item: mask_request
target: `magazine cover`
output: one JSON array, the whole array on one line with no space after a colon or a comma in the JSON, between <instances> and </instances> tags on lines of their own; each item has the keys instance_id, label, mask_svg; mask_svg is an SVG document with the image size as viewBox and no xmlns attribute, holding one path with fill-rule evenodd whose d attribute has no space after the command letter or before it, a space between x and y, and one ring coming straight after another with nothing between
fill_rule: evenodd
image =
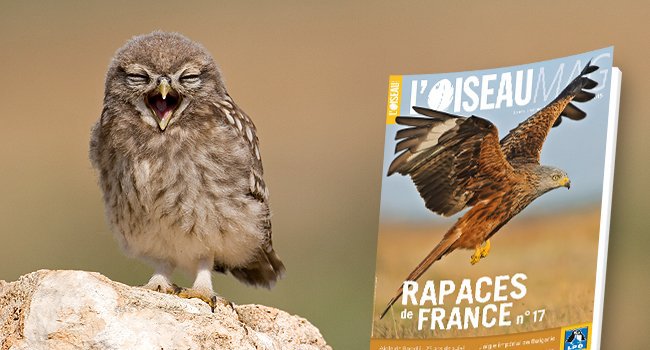
<instances>
[{"instance_id":1,"label":"magazine cover","mask_svg":"<svg viewBox=\"0 0 650 350\"><path fill-rule=\"evenodd\" d=\"M613 47L568 57L512 67L458 73L391 76L389 81L376 276L373 331L370 349L599 349L602 313L621 71L612 67Z\"/></svg>"}]
</instances>

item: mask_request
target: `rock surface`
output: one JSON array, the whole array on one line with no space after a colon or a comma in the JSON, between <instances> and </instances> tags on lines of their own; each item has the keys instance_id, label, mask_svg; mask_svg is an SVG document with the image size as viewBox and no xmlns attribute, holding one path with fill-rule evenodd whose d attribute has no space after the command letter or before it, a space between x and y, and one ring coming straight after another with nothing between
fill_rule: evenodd
<instances>
[{"instance_id":1,"label":"rock surface","mask_svg":"<svg viewBox=\"0 0 650 350\"><path fill-rule=\"evenodd\" d=\"M270 307L255 305L217 306L213 314L208 305L197 299L184 299L114 282L101 274L81 271L57 271L41 270L23 276L17 281L9 283L0 280L0 349L227 349L283 349L300 350L331 349L322 337L318 329L304 319Z\"/></svg>"}]
</instances>

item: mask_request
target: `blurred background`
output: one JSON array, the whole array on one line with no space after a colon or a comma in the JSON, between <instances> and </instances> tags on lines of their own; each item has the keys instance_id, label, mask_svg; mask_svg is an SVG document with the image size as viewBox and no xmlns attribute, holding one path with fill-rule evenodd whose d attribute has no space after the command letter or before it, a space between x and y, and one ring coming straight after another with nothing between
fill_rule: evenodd
<instances>
[{"instance_id":1,"label":"blurred background","mask_svg":"<svg viewBox=\"0 0 650 350\"><path fill-rule=\"evenodd\" d=\"M128 259L120 252L107 227L95 175L87 158L89 131L101 111L104 75L112 54L130 37L157 29L180 32L205 45L222 67L231 96L252 116L258 128L273 212L274 244L288 267L288 276L271 291L251 289L226 276L216 277L215 290L236 303L262 303L301 315L316 325L334 349L367 349L370 335L387 82L389 74L411 74L495 68L565 56L612 45L616 46L614 64L623 70L623 78L603 333L603 349L642 349L649 341L647 250L650 246L647 186L650 108L647 103L648 79L648 5L633 1L580 1L568 2L469 1L263 2L167 2L162 0L137 2L32 1L4 2L0 18L0 213L0 279L11 281L36 269L79 269L97 271L114 280L133 285L144 284L152 271L143 263ZM178 283L189 285L187 278L178 275Z\"/></svg>"}]
</instances>

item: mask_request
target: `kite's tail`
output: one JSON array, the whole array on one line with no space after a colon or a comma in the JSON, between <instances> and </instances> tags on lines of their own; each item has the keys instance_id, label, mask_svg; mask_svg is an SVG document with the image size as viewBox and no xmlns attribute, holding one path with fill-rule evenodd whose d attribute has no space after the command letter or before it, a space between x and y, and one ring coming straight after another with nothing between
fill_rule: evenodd
<instances>
[{"instance_id":1,"label":"kite's tail","mask_svg":"<svg viewBox=\"0 0 650 350\"><path fill-rule=\"evenodd\" d=\"M406 278L405 281L416 281L423 273L429 269L432 264L450 252L452 244L458 239L458 235L449 234L449 231L442 240L417 266ZM389 302L387 306L381 314L379 319L382 319L395 302L403 295L403 282L396 294ZM455 226L451 229L454 230Z\"/></svg>"}]
</instances>

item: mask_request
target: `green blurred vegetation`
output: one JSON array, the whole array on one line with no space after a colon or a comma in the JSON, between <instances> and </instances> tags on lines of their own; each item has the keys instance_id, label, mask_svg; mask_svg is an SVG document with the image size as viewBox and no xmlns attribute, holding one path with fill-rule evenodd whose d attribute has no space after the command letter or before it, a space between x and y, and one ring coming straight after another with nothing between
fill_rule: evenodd
<instances>
[{"instance_id":1,"label":"green blurred vegetation","mask_svg":"<svg viewBox=\"0 0 650 350\"><path fill-rule=\"evenodd\" d=\"M645 120L650 113L645 95L648 89L647 5L633 1L523 2L372 1L360 2L176 2L146 1L134 3L123 0L103 3L76 1L50 2L4 2L0 18L0 208L0 279L11 280L36 269L82 269L100 272L117 281L135 285L145 283L151 271L145 264L123 257L104 224L99 190L87 157L88 131L100 113L105 71L112 53L131 36L157 29L180 31L207 46L223 69L230 92L257 123L272 201L275 246L287 264L288 274L272 292L248 288L227 277L216 277L215 290L238 303L263 303L297 313L316 324L334 349L367 349L370 335L386 85L388 74L442 72L499 67L558 57L615 44L615 63L622 68L624 77L604 324L604 349L643 349L649 338L647 248L650 244L647 176L650 123Z\"/></svg>"}]
</instances>

